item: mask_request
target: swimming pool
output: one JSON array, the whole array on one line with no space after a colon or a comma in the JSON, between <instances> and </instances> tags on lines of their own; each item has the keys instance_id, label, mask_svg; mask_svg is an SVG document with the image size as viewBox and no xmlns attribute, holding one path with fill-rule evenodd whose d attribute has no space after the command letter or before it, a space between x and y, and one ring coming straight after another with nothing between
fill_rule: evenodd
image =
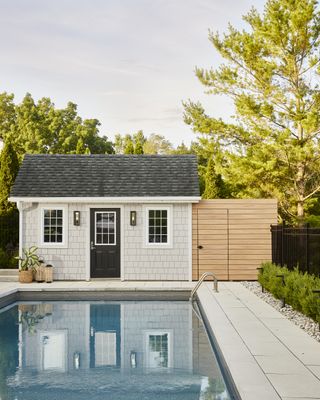
<instances>
[{"instance_id":1,"label":"swimming pool","mask_svg":"<svg viewBox=\"0 0 320 400\"><path fill-rule=\"evenodd\" d=\"M118 400L144 399L161 400L228 400L233 398L230 394L203 325L188 301L83 301L47 302L29 302L12 304L0 313L0 400L7 400L99 400L103 399Z\"/></svg>"}]
</instances>

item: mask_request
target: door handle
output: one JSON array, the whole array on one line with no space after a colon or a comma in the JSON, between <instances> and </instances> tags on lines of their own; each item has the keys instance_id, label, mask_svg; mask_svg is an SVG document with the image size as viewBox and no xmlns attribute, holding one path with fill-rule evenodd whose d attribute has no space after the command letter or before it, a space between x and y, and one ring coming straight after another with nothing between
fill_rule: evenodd
<instances>
[{"instance_id":1,"label":"door handle","mask_svg":"<svg viewBox=\"0 0 320 400\"><path fill-rule=\"evenodd\" d=\"M90 249L92 250L96 249L95 248L93 241L91 241L90 245Z\"/></svg>"},{"instance_id":2,"label":"door handle","mask_svg":"<svg viewBox=\"0 0 320 400\"><path fill-rule=\"evenodd\" d=\"M198 245L198 249L203 249L203 246L202 245Z\"/></svg>"}]
</instances>

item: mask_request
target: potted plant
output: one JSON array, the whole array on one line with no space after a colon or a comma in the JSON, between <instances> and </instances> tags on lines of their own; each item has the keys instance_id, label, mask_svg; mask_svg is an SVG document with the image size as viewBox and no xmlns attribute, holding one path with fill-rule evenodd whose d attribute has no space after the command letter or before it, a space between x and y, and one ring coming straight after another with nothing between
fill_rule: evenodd
<instances>
[{"instance_id":1,"label":"potted plant","mask_svg":"<svg viewBox=\"0 0 320 400\"><path fill-rule=\"evenodd\" d=\"M22 283L31 283L33 279L33 272L36 266L40 264L39 258L37 254L36 255L37 247L33 246L28 249L23 249L23 257L16 257L19 261L20 262L19 269L19 282Z\"/></svg>"}]
</instances>

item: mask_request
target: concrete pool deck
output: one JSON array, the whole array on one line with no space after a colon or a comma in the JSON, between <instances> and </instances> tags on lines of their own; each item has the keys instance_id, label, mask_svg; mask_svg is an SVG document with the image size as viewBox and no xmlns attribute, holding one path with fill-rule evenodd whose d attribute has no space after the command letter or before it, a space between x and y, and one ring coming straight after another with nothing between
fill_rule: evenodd
<instances>
[{"instance_id":1,"label":"concrete pool deck","mask_svg":"<svg viewBox=\"0 0 320 400\"><path fill-rule=\"evenodd\" d=\"M212 289L212 283L205 283L198 289L198 296L200 303L218 343L239 392L243 400L320 400L320 344L296 326L277 311L239 283L233 282L219 282L219 293L214 293ZM0 298L20 292L49 292L122 291L135 292L152 291L160 293L166 291L190 291L194 286L195 282L132 282L110 281L92 281L88 282L55 282L51 284L42 283L22 284L14 282L0 282Z\"/></svg>"}]
</instances>

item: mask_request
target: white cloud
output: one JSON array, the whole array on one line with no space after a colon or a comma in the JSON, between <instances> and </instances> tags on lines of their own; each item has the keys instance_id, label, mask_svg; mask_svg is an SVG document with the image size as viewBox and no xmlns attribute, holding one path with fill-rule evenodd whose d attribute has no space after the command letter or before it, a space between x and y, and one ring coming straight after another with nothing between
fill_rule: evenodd
<instances>
[{"instance_id":1,"label":"white cloud","mask_svg":"<svg viewBox=\"0 0 320 400\"><path fill-rule=\"evenodd\" d=\"M37 98L48 95L59 106L64 106L68 100L75 101L79 106L79 111L83 117L97 117L102 122L101 133L131 132L142 128L147 132L157 132L167 136L175 143L191 141L193 134L183 122L181 101L189 98L202 101L215 116L227 116L232 109L230 102L224 99L205 96L203 88L194 76L194 65L206 67L218 65L220 60L208 40L208 29L224 31L229 21L238 26L242 26L241 15L247 12L253 3L261 9L263 0L157 0L56 0L51 2L40 0L13 0L1 1L0 34L3 39L0 43L0 89L15 93L20 99L27 90Z\"/></svg>"}]
</instances>

